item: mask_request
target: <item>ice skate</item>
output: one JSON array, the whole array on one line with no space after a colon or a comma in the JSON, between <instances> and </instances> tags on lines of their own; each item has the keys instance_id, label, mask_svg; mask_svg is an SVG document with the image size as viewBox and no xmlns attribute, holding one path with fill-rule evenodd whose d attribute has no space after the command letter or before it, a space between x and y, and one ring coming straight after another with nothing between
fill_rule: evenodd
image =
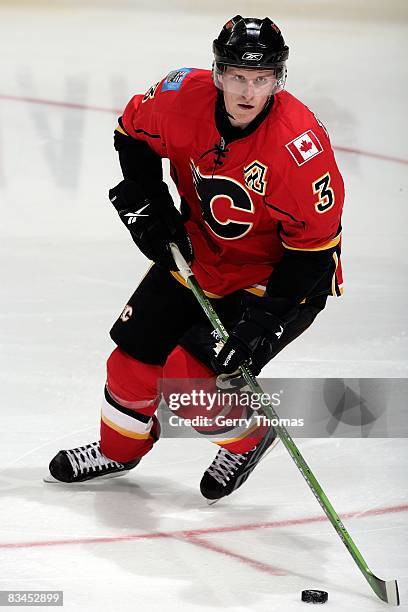
<instances>
[{"instance_id":1,"label":"ice skate","mask_svg":"<svg viewBox=\"0 0 408 612\"><path fill-rule=\"evenodd\" d=\"M265 455L267 451L272 449L279 441L275 430L272 427L265 436L254 449L242 454L238 454L232 453L222 448L218 452L212 463L205 472L200 483L200 489L202 494L207 500L209 504L213 504L221 498L229 495L243 484L261 460Z\"/></svg>"},{"instance_id":2,"label":"ice skate","mask_svg":"<svg viewBox=\"0 0 408 612\"><path fill-rule=\"evenodd\" d=\"M110 459L102 453L99 442L95 442L72 449L59 451L49 464L49 474L44 478L44 482L51 483L78 483L93 479L102 479L115 477L125 475L140 462L140 459L124 463L118 462Z\"/></svg>"}]
</instances>

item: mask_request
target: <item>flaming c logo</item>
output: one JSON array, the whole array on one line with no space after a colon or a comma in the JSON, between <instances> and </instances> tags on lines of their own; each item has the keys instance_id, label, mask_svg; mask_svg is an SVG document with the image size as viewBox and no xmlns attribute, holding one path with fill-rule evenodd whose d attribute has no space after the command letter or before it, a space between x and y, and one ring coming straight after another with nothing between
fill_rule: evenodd
<instances>
[{"instance_id":1,"label":"flaming c logo","mask_svg":"<svg viewBox=\"0 0 408 612\"><path fill-rule=\"evenodd\" d=\"M235 240L241 238L251 230L253 225L254 204L247 190L237 181L231 178L220 175L208 176L201 174L199 168L191 160L191 171L197 195L201 203L202 214L205 221L215 235L226 240Z\"/></svg>"}]
</instances>

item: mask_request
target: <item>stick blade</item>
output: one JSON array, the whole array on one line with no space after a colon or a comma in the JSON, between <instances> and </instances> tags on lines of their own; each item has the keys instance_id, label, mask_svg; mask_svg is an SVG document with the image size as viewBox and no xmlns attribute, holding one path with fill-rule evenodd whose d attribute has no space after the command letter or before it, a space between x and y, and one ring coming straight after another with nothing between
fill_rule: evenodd
<instances>
[{"instance_id":1,"label":"stick blade","mask_svg":"<svg viewBox=\"0 0 408 612\"><path fill-rule=\"evenodd\" d=\"M380 599L389 604L393 606L399 606L400 602L399 596L398 585L396 580L385 581L373 575L371 576L375 583L371 585Z\"/></svg>"},{"instance_id":2,"label":"stick blade","mask_svg":"<svg viewBox=\"0 0 408 612\"><path fill-rule=\"evenodd\" d=\"M398 585L396 580L392 580L384 582L387 596L386 602L390 604L390 605L397 606L400 604Z\"/></svg>"}]
</instances>

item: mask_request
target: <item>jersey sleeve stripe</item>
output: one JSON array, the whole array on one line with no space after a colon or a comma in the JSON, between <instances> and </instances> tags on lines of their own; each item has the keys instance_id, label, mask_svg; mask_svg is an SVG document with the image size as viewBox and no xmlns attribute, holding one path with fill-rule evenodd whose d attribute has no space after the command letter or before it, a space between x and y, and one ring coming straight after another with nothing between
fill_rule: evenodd
<instances>
[{"instance_id":1,"label":"jersey sleeve stripe","mask_svg":"<svg viewBox=\"0 0 408 612\"><path fill-rule=\"evenodd\" d=\"M273 205L268 203L265 200L265 205L268 207L273 209L282 214L287 216L295 222L299 222L299 220L294 217L289 213Z\"/></svg>"},{"instance_id":2,"label":"jersey sleeve stripe","mask_svg":"<svg viewBox=\"0 0 408 612\"><path fill-rule=\"evenodd\" d=\"M137 134L138 133L142 133L142 134L147 136L150 138L155 139L159 139L160 137L160 135L156 134L152 134L142 129L136 129L133 131Z\"/></svg>"},{"instance_id":3,"label":"jersey sleeve stripe","mask_svg":"<svg viewBox=\"0 0 408 612\"><path fill-rule=\"evenodd\" d=\"M266 290L266 287L258 285L254 286L253 286L245 288L245 292L246 291L253 294L259 296L257 297L261 297L265 294Z\"/></svg>"},{"instance_id":4,"label":"jersey sleeve stripe","mask_svg":"<svg viewBox=\"0 0 408 612\"><path fill-rule=\"evenodd\" d=\"M335 296L336 294L336 272L338 264L338 258L336 253L333 253L333 259L335 263L335 267L332 279L332 295Z\"/></svg>"},{"instance_id":5,"label":"jersey sleeve stripe","mask_svg":"<svg viewBox=\"0 0 408 612\"><path fill-rule=\"evenodd\" d=\"M115 131L116 131L126 136L129 136L129 134L124 130L120 124L119 123L115 129Z\"/></svg>"},{"instance_id":6,"label":"jersey sleeve stripe","mask_svg":"<svg viewBox=\"0 0 408 612\"><path fill-rule=\"evenodd\" d=\"M342 285L339 285L337 276L337 272L339 263L339 259L337 254L333 252L332 256L335 263L335 267L332 279L331 287L333 296L341 297L343 294L343 289Z\"/></svg>"},{"instance_id":7,"label":"jersey sleeve stripe","mask_svg":"<svg viewBox=\"0 0 408 612\"><path fill-rule=\"evenodd\" d=\"M292 247L283 242L282 243L283 247L289 250L300 251L312 252L313 251L321 251L325 250L330 249L337 246L340 242L341 238L341 234L337 236L332 240L319 247L311 248L298 248Z\"/></svg>"},{"instance_id":8,"label":"jersey sleeve stripe","mask_svg":"<svg viewBox=\"0 0 408 612\"><path fill-rule=\"evenodd\" d=\"M146 131L140 128L141 129L134 129L134 133L137 134L139 133L149 137L150 138L155 139L159 139L161 135L157 134L153 134ZM123 125L123 117L121 117L120 116L118 125L115 129L115 131L117 131L122 134L128 136L130 136L129 132L127 132Z\"/></svg>"}]
</instances>

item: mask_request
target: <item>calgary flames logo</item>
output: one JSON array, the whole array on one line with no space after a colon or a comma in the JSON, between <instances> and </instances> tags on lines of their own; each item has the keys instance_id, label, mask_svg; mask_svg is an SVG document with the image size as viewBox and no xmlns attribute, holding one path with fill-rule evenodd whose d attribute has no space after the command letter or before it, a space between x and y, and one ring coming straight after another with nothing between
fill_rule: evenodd
<instances>
[{"instance_id":1,"label":"calgary flames logo","mask_svg":"<svg viewBox=\"0 0 408 612\"><path fill-rule=\"evenodd\" d=\"M244 168L244 178L246 187L261 195L265 195L266 189L266 182L265 177L267 170L267 166L256 160Z\"/></svg>"},{"instance_id":2,"label":"calgary flames logo","mask_svg":"<svg viewBox=\"0 0 408 612\"><path fill-rule=\"evenodd\" d=\"M198 165L197 168L191 160L191 171L197 195L201 203L202 214L205 221L215 235L226 240L233 240L241 238L249 232L253 225L254 204L247 190L237 181L231 178L220 175L208 176L201 174Z\"/></svg>"}]
</instances>

